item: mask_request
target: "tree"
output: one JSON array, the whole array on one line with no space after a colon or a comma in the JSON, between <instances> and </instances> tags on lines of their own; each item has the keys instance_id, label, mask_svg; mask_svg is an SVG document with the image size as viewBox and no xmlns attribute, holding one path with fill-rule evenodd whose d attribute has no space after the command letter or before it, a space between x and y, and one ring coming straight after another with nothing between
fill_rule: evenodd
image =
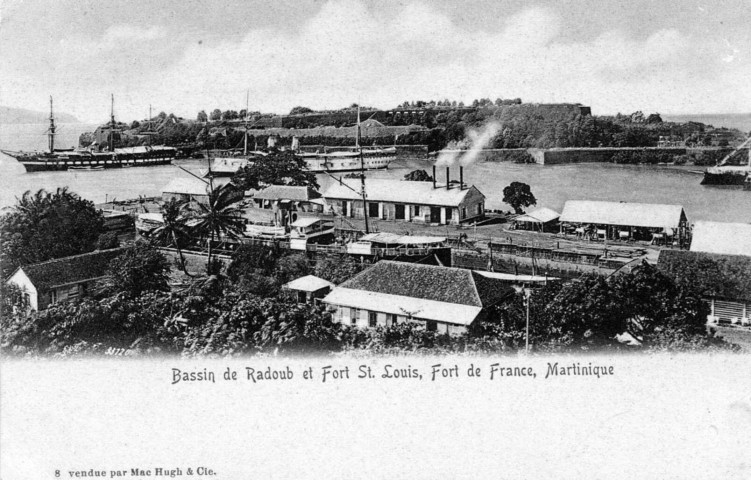
<instances>
[{"instance_id":1,"label":"tree","mask_svg":"<svg viewBox=\"0 0 751 480\"><path fill-rule=\"evenodd\" d=\"M103 214L90 202L69 191L64 187L50 193L42 189L33 194L27 190L9 212L0 217L0 273L4 279L19 265L41 262L46 260L84 253L94 250L98 239L105 232Z\"/></svg>"},{"instance_id":2,"label":"tree","mask_svg":"<svg viewBox=\"0 0 751 480\"><path fill-rule=\"evenodd\" d=\"M233 110L227 110L221 114L221 119L224 120L233 120L238 118L238 112Z\"/></svg>"},{"instance_id":3,"label":"tree","mask_svg":"<svg viewBox=\"0 0 751 480\"><path fill-rule=\"evenodd\" d=\"M313 110L307 107L300 106L296 106L291 109L289 115L296 115L308 113L312 113L314 111Z\"/></svg>"},{"instance_id":4,"label":"tree","mask_svg":"<svg viewBox=\"0 0 751 480\"><path fill-rule=\"evenodd\" d=\"M338 285L351 278L362 270L363 266L359 264L349 255L342 255L340 256L327 256L319 259L315 267L315 275Z\"/></svg>"},{"instance_id":5,"label":"tree","mask_svg":"<svg viewBox=\"0 0 751 480\"><path fill-rule=\"evenodd\" d=\"M140 127L140 123L136 120L134 120L130 125L130 129L136 129Z\"/></svg>"},{"instance_id":6,"label":"tree","mask_svg":"<svg viewBox=\"0 0 751 480\"><path fill-rule=\"evenodd\" d=\"M521 182L512 182L511 184L504 188L503 193L504 194L503 201L513 207L516 214L523 214L524 212L522 207L526 207L536 205L536 199L532 193L529 185Z\"/></svg>"},{"instance_id":7,"label":"tree","mask_svg":"<svg viewBox=\"0 0 751 480\"><path fill-rule=\"evenodd\" d=\"M231 180L243 190L258 189L271 185L309 186L315 189L319 188L315 174L307 170L303 159L289 152L277 152L255 159L253 163L240 169Z\"/></svg>"},{"instance_id":8,"label":"tree","mask_svg":"<svg viewBox=\"0 0 751 480\"><path fill-rule=\"evenodd\" d=\"M198 114L197 117L197 121L200 122L204 123L208 121L208 116L205 110L201 110Z\"/></svg>"},{"instance_id":9,"label":"tree","mask_svg":"<svg viewBox=\"0 0 751 480\"><path fill-rule=\"evenodd\" d=\"M546 308L549 323L547 327L551 333L560 338L564 338L574 346L586 349L595 348L615 344L617 335L624 333L627 329L627 317L619 307L605 278L596 274L588 274L575 281L564 286Z\"/></svg>"},{"instance_id":10,"label":"tree","mask_svg":"<svg viewBox=\"0 0 751 480\"><path fill-rule=\"evenodd\" d=\"M217 121L221 120L222 114L221 110L217 109L214 109L210 115L210 117L209 117L211 121Z\"/></svg>"},{"instance_id":11,"label":"tree","mask_svg":"<svg viewBox=\"0 0 751 480\"><path fill-rule=\"evenodd\" d=\"M172 197L169 201L162 204L160 209L162 214L163 221L162 225L151 232L150 237L151 241L157 245L164 246L173 246L177 251L181 270L188 275L190 275L187 271L184 257L181 249L185 244L189 238L189 230L186 224L188 218L187 211L187 204Z\"/></svg>"},{"instance_id":12,"label":"tree","mask_svg":"<svg viewBox=\"0 0 751 480\"><path fill-rule=\"evenodd\" d=\"M142 241L138 241L117 257L110 262L108 272L109 280L108 285L111 292L122 293L131 298L135 298L148 291L169 291L168 281L170 269L169 263L165 256L149 243Z\"/></svg>"},{"instance_id":13,"label":"tree","mask_svg":"<svg viewBox=\"0 0 751 480\"><path fill-rule=\"evenodd\" d=\"M426 181L430 182L433 181L433 177L424 170L414 170L404 176L404 180L411 181Z\"/></svg>"},{"instance_id":14,"label":"tree","mask_svg":"<svg viewBox=\"0 0 751 480\"><path fill-rule=\"evenodd\" d=\"M200 238L207 241L208 245L207 274L211 275L213 240L225 236L233 239L239 237L244 229L244 220L242 216L242 209L238 202L236 186L229 184L217 188L211 189L207 203L197 202L195 206L194 218L197 222L193 228Z\"/></svg>"}]
</instances>

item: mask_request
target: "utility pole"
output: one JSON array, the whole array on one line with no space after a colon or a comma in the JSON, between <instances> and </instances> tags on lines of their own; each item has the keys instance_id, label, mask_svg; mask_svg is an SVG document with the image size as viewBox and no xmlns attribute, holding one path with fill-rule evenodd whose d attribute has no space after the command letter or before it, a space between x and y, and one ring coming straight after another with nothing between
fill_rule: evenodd
<instances>
[{"instance_id":1,"label":"utility pole","mask_svg":"<svg viewBox=\"0 0 751 480\"><path fill-rule=\"evenodd\" d=\"M360 163L361 171L360 175L361 181L361 195L363 200L365 227L365 233L369 234L368 206L366 200L365 177L364 161L360 136L361 136L360 117L360 107L358 104L357 111L357 119L356 142L356 147L359 151Z\"/></svg>"}]
</instances>

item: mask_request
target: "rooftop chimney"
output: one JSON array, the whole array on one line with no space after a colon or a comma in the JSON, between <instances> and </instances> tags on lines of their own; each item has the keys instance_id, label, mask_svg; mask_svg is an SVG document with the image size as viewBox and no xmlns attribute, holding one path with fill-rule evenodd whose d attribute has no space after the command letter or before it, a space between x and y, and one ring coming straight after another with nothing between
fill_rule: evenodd
<instances>
[{"instance_id":1,"label":"rooftop chimney","mask_svg":"<svg viewBox=\"0 0 751 480\"><path fill-rule=\"evenodd\" d=\"M461 166L459 167L460 171L460 190L463 190L464 186L463 177L463 166Z\"/></svg>"},{"instance_id":2,"label":"rooftop chimney","mask_svg":"<svg viewBox=\"0 0 751 480\"><path fill-rule=\"evenodd\" d=\"M450 169L447 165L446 170L446 189L449 190L450 188Z\"/></svg>"},{"instance_id":3,"label":"rooftop chimney","mask_svg":"<svg viewBox=\"0 0 751 480\"><path fill-rule=\"evenodd\" d=\"M432 170L433 176L432 174L433 187L435 190L436 186L436 167L437 166L433 165Z\"/></svg>"}]
</instances>

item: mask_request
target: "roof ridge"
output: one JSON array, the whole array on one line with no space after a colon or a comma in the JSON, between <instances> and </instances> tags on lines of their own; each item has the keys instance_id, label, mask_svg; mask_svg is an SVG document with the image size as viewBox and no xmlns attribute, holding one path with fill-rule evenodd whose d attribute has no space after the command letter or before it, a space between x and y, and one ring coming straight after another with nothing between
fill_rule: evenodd
<instances>
[{"instance_id":1,"label":"roof ridge","mask_svg":"<svg viewBox=\"0 0 751 480\"><path fill-rule=\"evenodd\" d=\"M90 252L51 259L40 262L23 265L19 266L19 268L34 266L42 266L52 264L58 262L66 261L72 259L97 254L118 250L124 249L124 247L120 247L109 248L111 249L94 250Z\"/></svg>"}]
</instances>

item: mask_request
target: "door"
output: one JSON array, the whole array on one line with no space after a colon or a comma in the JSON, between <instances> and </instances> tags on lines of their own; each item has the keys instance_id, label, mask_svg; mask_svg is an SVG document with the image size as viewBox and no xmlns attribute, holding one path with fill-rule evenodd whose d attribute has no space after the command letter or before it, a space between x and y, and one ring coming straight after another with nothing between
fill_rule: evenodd
<instances>
[{"instance_id":1,"label":"door","mask_svg":"<svg viewBox=\"0 0 751 480\"><path fill-rule=\"evenodd\" d=\"M346 200L341 202L341 206L342 216L348 216L348 203Z\"/></svg>"},{"instance_id":2,"label":"door","mask_svg":"<svg viewBox=\"0 0 751 480\"><path fill-rule=\"evenodd\" d=\"M430 210L430 222L433 223L440 223L441 219L441 208L439 207L431 207Z\"/></svg>"},{"instance_id":3,"label":"door","mask_svg":"<svg viewBox=\"0 0 751 480\"><path fill-rule=\"evenodd\" d=\"M395 219L398 220L404 220L405 218L405 205L396 204L395 207Z\"/></svg>"}]
</instances>

